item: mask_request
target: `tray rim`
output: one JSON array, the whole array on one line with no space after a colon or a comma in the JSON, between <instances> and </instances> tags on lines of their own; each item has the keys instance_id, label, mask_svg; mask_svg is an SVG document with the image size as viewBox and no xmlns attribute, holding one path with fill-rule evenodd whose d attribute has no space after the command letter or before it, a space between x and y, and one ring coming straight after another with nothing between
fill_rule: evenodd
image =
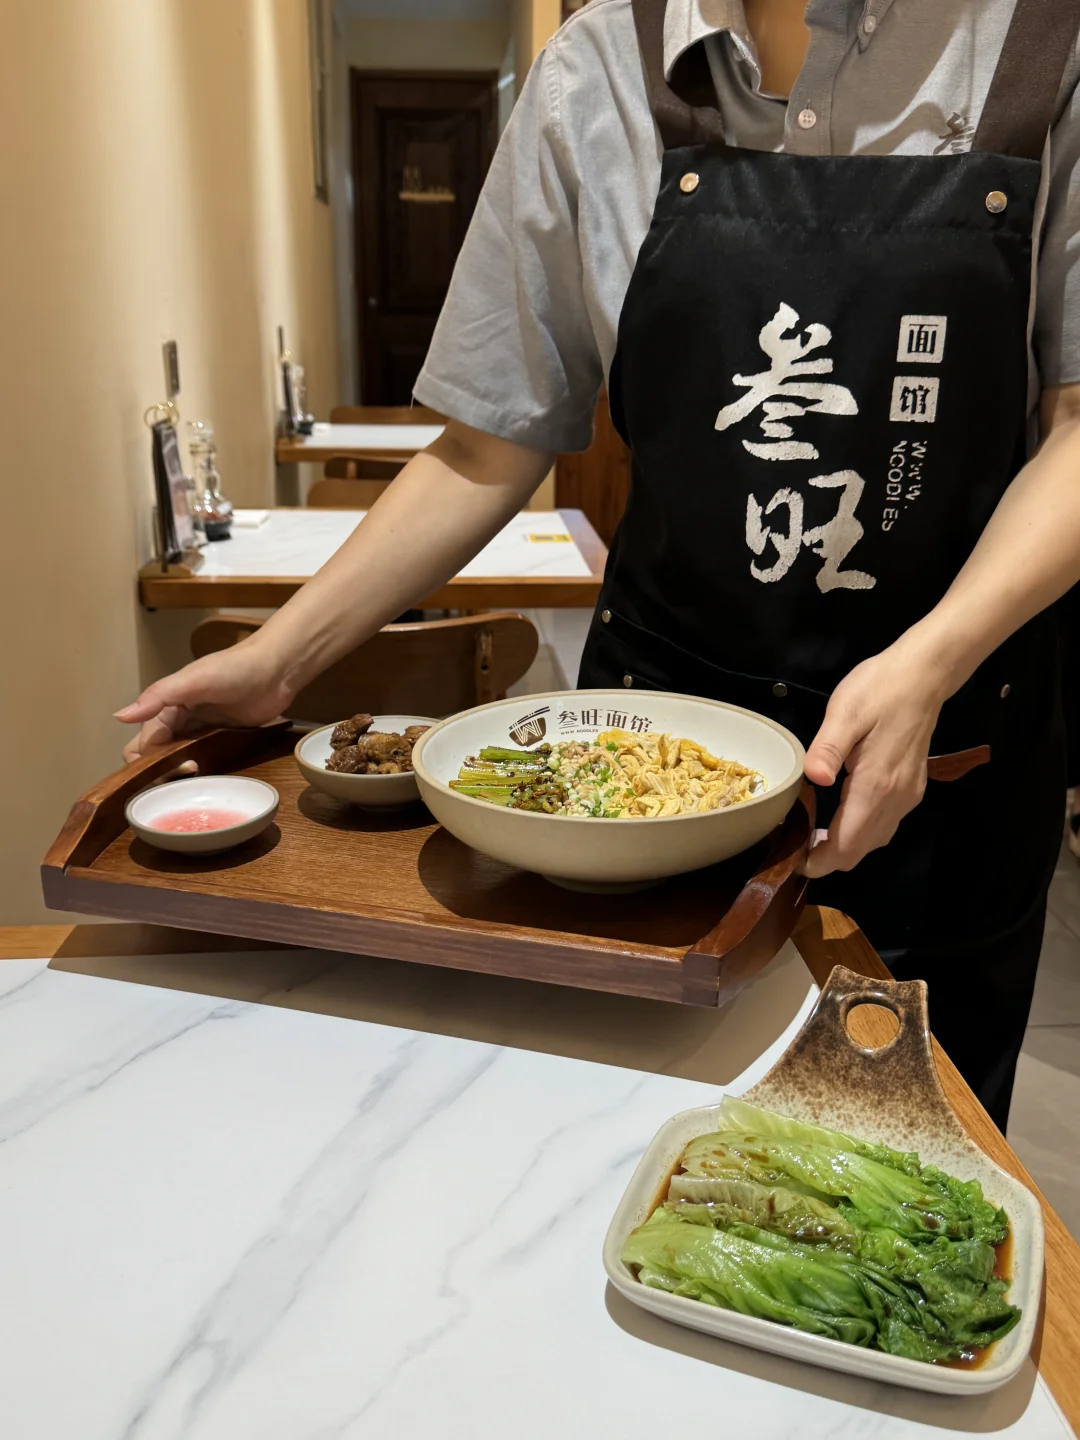
<instances>
[{"instance_id":1,"label":"tray rim","mask_svg":"<svg viewBox=\"0 0 1080 1440\"><path fill-rule=\"evenodd\" d=\"M714 1008L726 1003L755 977L790 936L805 907L806 883L800 870L813 828L814 792L807 786L786 820L765 843L758 864L731 905L708 933L686 948L651 946L560 931L536 931L526 926L447 915L423 915L369 903L349 911L236 894L229 896L126 877L117 881L96 874L92 862L125 831L124 807L137 792L174 775L183 764L199 764L204 773L235 773L266 761L290 758L297 730L286 721L254 730L214 729L179 741L101 781L77 800L42 865L42 891L50 908L305 945L318 944L349 953L369 954ZM530 973L539 964L554 967L554 974ZM599 972L607 963L613 972L606 980Z\"/></svg>"}]
</instances>

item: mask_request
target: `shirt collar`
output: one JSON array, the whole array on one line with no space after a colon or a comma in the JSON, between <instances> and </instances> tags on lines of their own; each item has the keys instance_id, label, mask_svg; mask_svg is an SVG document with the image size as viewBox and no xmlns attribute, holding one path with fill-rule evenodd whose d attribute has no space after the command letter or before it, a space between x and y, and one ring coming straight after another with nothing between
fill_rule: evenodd
<instances>
[{"instance_id":1,"label":"shirt collar","mask_svg":"<svg viewBox=\"0 0 1080 1440\"><path fill-rule=\"evenodd\" d=\"M669 79L679 58L695 44L717 33L728 31L740 49L752 57L753 43L746 20L743 0L669 0L666 13L664 42L666 75ZM860 49L865 50L894 0L847 0L860 8L858 39ZM823 0L810 0L811 6ZM837 0L825 0L825 3L837 3ZM871 20L870 29L866 25L867 19Z\"/></svg>"}]
</instances>

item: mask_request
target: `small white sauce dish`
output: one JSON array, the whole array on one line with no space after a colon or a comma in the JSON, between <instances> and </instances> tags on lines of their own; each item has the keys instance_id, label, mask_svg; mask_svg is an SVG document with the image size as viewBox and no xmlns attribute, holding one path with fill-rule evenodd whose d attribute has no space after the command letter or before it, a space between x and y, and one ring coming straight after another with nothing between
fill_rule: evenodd
<instances>
[{"instance_id":1,"label":"small white sauce dish","mask_svg":"<svg viewBox=\"0 0 1080 1440\"><path fill-rule=\"evenodd\" d=\"M128 803L125 813L130 828L140 839L159 849L192 855L210 855L224 852L254 838L268 828L275 818L279 804L279 793L266 782L242 776L208 776L175 780L143 791ZM189 811L227 812L240 818L235 823L212 829L179 831L158 828L167 817Z\"/></svg>"},{"instance_id":2,"label":"small white sauce dish","mask_svg":"<svg viewBox=\"0 0 1080 1440\"><path fill-rule=\"evenodd\" d=\"M411 771L387 775L350 774L328 771L325 766L334 752L329 740L336 726L328 725L305 736L295 748L294 754L299 768L309 785L322 792L363 809L374 810L402 808L420 799L415 773ZM402 733L411 726L433 726L439 722L428 717L401 715L375 715L369 733Z\"/></svg>"}]
</instances>

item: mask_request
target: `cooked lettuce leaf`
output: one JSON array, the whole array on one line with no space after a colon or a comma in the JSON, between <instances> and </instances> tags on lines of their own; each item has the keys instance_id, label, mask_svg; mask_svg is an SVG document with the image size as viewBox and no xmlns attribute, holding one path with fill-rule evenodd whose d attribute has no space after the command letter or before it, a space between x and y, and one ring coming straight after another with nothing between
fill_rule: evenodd
<instances>
[{"instance_id":1,"label":"cooked lettuce leaf","mask_svg":"<svg viewBox=\"0 0 1080 1440\"><path fill-rule=\"evenodd\" d=\"M742 1101L726 1099L720 1109L721 1130L690 1142L661 1207L627 1239L622 1256L643 1283L685 1297L905 1357L932 1362L964 1357L1000 1338L1016 1325L1021 1312L1007 1302L1007 1283L995 1278L995 1245L1008 1235L1008 1216L987 1203L977 1182L958 1180L908 1154L774 1114Z\"/></svg>"},{"instance_id":2,"label":"cooked lettuce leaf","mask_svg":"<svg viewBox=\"0 0 1080 1440\"><path fill-rule=\"evenodd\" d=\"M763 1136L740 1131L701 1136L688 1147L681 1162L687 1173L708 1178L748 1179L765 1186L797 1189L823 1201L833 1196L847 1215L863 1224L886 1226L905 1236L944 1234L957 1239L975 1238L993 1244L1005 1237L1007 1220L983 1200L978 1182L943 1184L937 1175L912 1175L852 1151L776 1136Z\"/></svg>"},{"instance_id":3,"label":"cooked lettuce leaf","mask_svg":"<svg viewBox=\"0 0 1080 1440\"><path fill-rule=\"evenodd\" d=\"M922 1181L929 1191L941 1195L945 1213L961 1212L970 1222L972 1235L991 1245L999 1243L1008 1232L1008 1221L1003 1212L988 1204L977 1181L960 1181L931 1165L923 1165L917 1153L894 1150L884 1145L868 1142L807 1122L792 1119L761 1108L739 1098L727 1096L720 1103L718 1133L744 1132L748 1135L787 1140L833 1153L850 1153Z\"/></svg>"},{"instance_id":4,"label":"cooked lettuce leaf","mask_svg":"<svg viewBox=\"0 0 1080 1440\"><path fill-rule=\"evenodd\" d=\"M693 1222L714 1224L746 1222L799 1239L822 1241L851 1241L857 1230L835 1205L781 1186L771 1186L724 1177L712 1178L678 1173L670 1182L668 1206Z\"/></svg>"},{"instance_id":5,"label":"cooked lettuce leaf","mask_svg":"<svg viewBox=\"0 0 1080 1440\"><path fill-rule=\"evenodd\" d=\"M790 1139L830 1149L851 1151L910 1174L919 1174L921 1169L918 1154L901 1152L882 1145L864 1141L808 1122L795 1120L764 1109L737 1097L725 1096L719 1107L718 1132L744 1130L748 1133Z\"/></svg>"},{"instance_id":6,"label":"cooked lettuce leaf","mask_svg":"<svg viewBox=\"0 0 1080 1440\"><path fill-rule=\"evenodd\" d=\"M987 1290L951 1288L932 1271L929 1292L920 1285L907 1286L885 1271L865 1265L826 1247L815 1247L738 1222L726 1229L693 1223L663 1207L627 1239L622 1252L623 1262L637 1267L640 1282L688 1298L866 1347L874 1346L893 1354L926 1361L955 1359L1006 1334L1020 1317L995 1287Z\"/></svg>"},{"instance_id":7,"label":"cooked lettuce leaf","mask_svg":"<svg viewBox=\"0 0 1080 1440\"><path fill-rule=\"evenodd\" d=\"M777 1321L806 1331L868 1347L873 1342L877 1327L872 1305L854 1267L840 1267L810 1253L789 1264L777 1264L775 1255L766 1247L730 1232L684 1222L660 1209L628 1238L621 1253L624 1263L641 1267L638 1275L643 1283L739 1313Z\"/></svg>"}]
</instances>

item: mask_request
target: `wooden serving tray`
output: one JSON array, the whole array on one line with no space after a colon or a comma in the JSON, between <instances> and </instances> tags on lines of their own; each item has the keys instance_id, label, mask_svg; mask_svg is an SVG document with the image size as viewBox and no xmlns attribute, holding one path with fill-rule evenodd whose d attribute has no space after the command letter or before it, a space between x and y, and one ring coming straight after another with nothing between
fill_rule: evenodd
<instances>
[{"instance_id":1,"label":"wooden serving tray","mask_svg":"<svg viewBox=\"0 0 1080 1440\"><path fill-rule=\"evenodd\" d=\"M255 731L215 730L174 745L102 782L78 801L42 866L44 900L54 909L446 966L695 1005L718 1007L747 985L788 939L803 908L806 886L800 870L812 829L813 793L808 787L782 827L760 846L730 861L630 896L580 895L478 854L441 829L422 805L382 814L357 810L309 788L291 755L300 732L281 724ZM131 834L123 814L128 801L147 786L167 778L183 764L207 774L239 773L268 781L282 797L276 823L259 838L222 856L192 857L155 850Z\"/></svg>"}]
</instances>

